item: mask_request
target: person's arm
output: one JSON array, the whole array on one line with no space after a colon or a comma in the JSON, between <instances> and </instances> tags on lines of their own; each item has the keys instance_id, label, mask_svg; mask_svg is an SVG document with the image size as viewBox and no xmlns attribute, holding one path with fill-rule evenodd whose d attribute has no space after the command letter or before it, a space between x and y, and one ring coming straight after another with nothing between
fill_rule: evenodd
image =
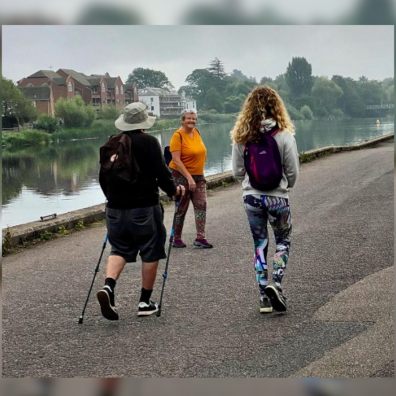
<instances>
[{"instance_id":1,"label":"person's arm","mask_svg":"<svg viewBox=\"0 0 396 396\"><path fill-rule=\"evenodd\" d=\"M176 165L178 169L177 170L187 179L189 187L189 190L194 191L195 191L196 188L196 184L193 178L186 168L182 161L181 160L180 155L181 157L181 151L174 151L170 154L172 154L172 159L173 161Z\"/></svg>"},{"instance_id":2,"label":"person's arm","mask_svg":"<svg viewBox=\"0 0 396 396\"><path fill-rule=\"evenodd\" d=\"M233 143L232 148L232 171L233 175L238 181L242 181L244 179L246 172L243 155L243 146L236 143Z\"/></svg>"},{"instance_id":3,"label":"person's arm","mask_svg":"<svg viewBox=\"0 0 396 396\"><path fill-rule=\"evenodd\" d=\"M99 173L99 184L102 190L102 191L106 198L107 200L107 181L105 175L104 175L102 170L100 170Z\"/></svg>"},{"instance_id":4,"label":"person's arm","mask_svg":"<svg viewBox=\"0 0 396 396\"><path fill-rule=\"evenodd\" d=\"M296 142L294 136L288 132L286 132L285 139L284 156L283 160L284 172L288 181L288 187L292 188L295 184L297 180L299 172L299 157Z\"/></svg>"}]
</instances>

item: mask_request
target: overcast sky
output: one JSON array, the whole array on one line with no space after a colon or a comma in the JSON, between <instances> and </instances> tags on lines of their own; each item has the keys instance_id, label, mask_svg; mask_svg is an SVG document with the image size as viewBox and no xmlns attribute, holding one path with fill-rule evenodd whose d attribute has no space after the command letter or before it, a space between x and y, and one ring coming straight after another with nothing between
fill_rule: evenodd
<instances>
[{"instance_id":1,"label":"overcast sky","mask_svg":"<svg viewBox=\"0 0 396 396\"><path fill-rule=\"evenodd\" d=\"M240 12L250 16L261 9L271 9L300 23L306 23L314 18L331 18L344 15L354 9L355 5L364 0L334 0L330 1L312 0L188 0L152 0L148 1L134 0L37 0L2 0L2 12L6 14L18 14L29 15L39 13L44 16L51 17L64 23L74 23L78 16L86 6L94 4L101 4L124 7L140 15L146 23L156 25L160 24L167 25L180 23L184 15L197 5L207 5L226 8L239 8Z\"/></svg>"},{"instance_id":2,"label":"overcast sky","mask_svg":"<svg viewBox=\"0 0 396 396\"><path fill-rule=\"evenodd\" d=\"M185 79L194 69L207 67L212 59L216 57L223 61L226 73L231 73L233 69L240 69L245 75L254 77L259 81L264 76L273 78L285 72L292 57L303 56L311 63L313 75L331 77L336 74L356 79L363 75L371 79L383 79L394 75L394 42L393 26L318 26L3 26L3 50L2 69L4 77L16 81L41 69L69 68L88 74L103 74L107 72L112 76L120 76L124 82L131 71L138 66L163 71L176 88L185 84Z\"/></svg>"}]
</instances>

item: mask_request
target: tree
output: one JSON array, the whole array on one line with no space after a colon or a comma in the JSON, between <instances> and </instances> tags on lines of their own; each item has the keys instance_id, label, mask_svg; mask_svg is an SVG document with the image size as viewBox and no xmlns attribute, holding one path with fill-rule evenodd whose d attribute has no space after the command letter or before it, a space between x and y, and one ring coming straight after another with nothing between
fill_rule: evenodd
<instances>
[{"instance_id":1,"label":"tree","mask_svg":"<svg viewBox=\"0 0 396 396\"><path fill-rule=\"evenodd\" d=\"M290 89L290 91L293 101L293 97L299 97L303 95L309 95L313 85L312 70L312 66L307 61L304 57L294 57L288 65L287 70L285 75L286 81Z\"/></svg>"},{"instance_id":2,"label":"tree","mask_svg":"<svg viewBox=\"0 0 396 396\"><path fill-rule=\"evenodd\" d=\"M218 112L222 112L223 110L223 99L219 93L216 89L212 87L206 92L205 99L205 108L210 110L213 109L217 111Z\"/></svg>"},{"instance_id":3,"label":"tree","mask_svg":"<svg viewBox=\"0 0 396 396\"><path fill-rule=\"evenodd\" d=\"M392 78L388 78L384 80L383 80L381 84L383 90L384 102L387 103L394 103L395 101L394 88L394 79Z\"/></svg>"},{"instance_id":4,"label":"tree","mask_svg":"<svg viewBox=\"0 0 396 396\"><path fill-rule=\"evenodd\" d=\"M64 123L65 127L77 127L90 126L95 118L95 111L91 106L87 106L84 101L80 96L76 96L70 99L63 98L59 98L55 105L55 110L56 116L62 119Z\"/></svg>"},{"instance_id":5,"label":"tree","mask_svg":"<svg viewBox=\"0 0 396 396\"><path fill-rule=\"evenodd\" d=\"M320 77L316 79L314 84L312 88L312 96L314 100L315 106L315 113L320 115L329 114L333 112L337 107L337 102L339 98L343 95L343 91L334 81L330 80L325 77Z\"/></svg>"},{"instance_id":6,"label":"tree","mask_svg":"<svg viewBox=\"0 0 396 396\"><path fill-rule=\"evenodd\" d=\"M244 95L239 95L241 96L231 96L227 97L224 103L224 109L225 113L235 113L240 111L244 100Z\"/></svg>"},{"instance_id":7,"label":"tree","mask_svg":"<svg viewBox=\"0 0 396 396\"><path fill-rule=\"evenodd\" d=\"M22 93L14 84L11 80L5 79L1 77L0 82L0 91L2 107L2 117L6 117L15 118L19 125L25 122L32 121L37 118L37 113L31 101L25 98Z\"/></svg>"},{"instance_id":8,"label":"tree","mask_svg":"<svg viewBox=\"0 0 396 396\"><path fill-rule=\"evenodd\" d=\"M308 105L305 105L301 107L300 112L304 119L308 120L312 120L314 118L313 113L311 109Z\"/></svg>"},{"instance_id":9,"label":"tree","mask_svg":"<svg viewBox=\"0 0 396 396\"><path fill-rule=\"evenodd\" d=\"M173 86L166 76L162 71L157 71L152 69L139 67L134 69L128 76L126 83L135 83L138 89L140 89L148 87L152 87L165 89L170 90L174 88Z\"/></svg>"},{"instance_id":10,"label":"tree","mask_svg":"<svg viewBox=\"0 0 396 396\"><path fill-rule=\"evenodd\" d=\"M237 69L233 69L232 73L230 75L231 78L237 80L244 81L248 81L252 79L252 77L248 77L241 71Z\"/></svg>"},{"instance_id":11,"label":"tree","mask_svg":"<svg viewBox=\"0 0 396 396\"><path fill-rule=\"evenodd\" d=\"M224 95L225 97L242 95L247 96L250 91L256 86L256 83L255 83L248 79L241 80L230 77L225 78L226 85L225 83Z\"/></svg>"},{"instance_id":12,"label":"tree","mask_svg":"<svg viewBox=\"0 0 396 396\"><path fill-rule=\"evenodd\" d=\"M377 0L374 2L371 0L361 0L355 7L352 11L351 16L345 20L345 24L356 25L393 25L395 21L394 17L395 15L395 8L393 0Z\"/></svg>"},{"instance_id":13,"label":"tree","mask_svg":"<svg viewBox=\"0 0 396 396\"><path fill-rule=\"evenodd\" d=\"M205 102L205 97L208 90L214 86L214 81L215 77L206 69L195 69L192 73L187 76L185 81L188 83L188 86L184 87L186 94L190 95L197 100L197 104L199 108L207 108Z\"/></svg>"},{"instance_id":14,"label":"tree","mask_svg":"<svg viewBox=\"0 0 396 396\"><path fill-rule=\"evenodd\" d=\"M87 6L82 12L77 20L76 24L81 25L134 25L134 24L138 25L143 23L141 16L139 15L128 7L124 7L117 5L113 4L109 5L95 3Z\"/></svg>"},{"instance_id":15,"label":"tree","mask_svg":"<svg viewBox=\"0 0 396 396\"><path fill-rule=\"evenodd\" d=\"M223 79L226 75L225 71L224 70L224 66L221 60L219 60L216 56L210 63L209 68L208 66L208 71L212 74L217 78L219 79Z\"/></svg>"},{"instance_id":16,"label":"tree","mask_svg":"<svg viewBox=\"0 0 396 396\"><path fill-rule=\"evenodd\" d=\"M382 104L383 96L383 90L380 83L374 80L369 80L365 77L361 77L357 85L357 89L360 96L366 105L377 105Z\"/></svg>"},{"instance_id":17,"label":"tree","mask_svg":"<svg viewBox=\"0 0 396 396\"><path fill-rule=\"evenodd\" d=\"M358 83L351 78L347 78L337 75L333 75L332 79L343 91L343 95L338 98L337 105L343 112L349 116L354 117L360 117L365 115L365 105L363 99L360 95L358 91Z\"/></svg>"}]
</instances>

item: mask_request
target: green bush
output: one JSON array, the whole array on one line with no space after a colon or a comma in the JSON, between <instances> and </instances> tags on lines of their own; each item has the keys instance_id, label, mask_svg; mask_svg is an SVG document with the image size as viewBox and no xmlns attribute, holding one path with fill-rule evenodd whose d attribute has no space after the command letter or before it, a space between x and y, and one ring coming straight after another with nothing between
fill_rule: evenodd
<instances>
[{"instance_id":1,"label":"green bush","mask_svg":"<svg viewBox=\"0 0 396 396\"><path fill-rule=\"evenodd\" d=\"M42 131L32 130L28 130L21 132L2 132L2 144L6 147L18 147L40 145L48 145L51 141L51 136L47 133Z\"/></svg>"},{"instance_id":2,"label":"green bush","mask_svg":"<svg viewBox=\"0 0 396 396\"><path fill-rule=\"evenodd\" d=\"M313 113L311 109L308 105L305 105L301 107L300 112L304 119L308 120L312 120L314 117Z\"/></svg>"},{"instance_id":3,"label":"green bush","mask_svg":"<svg viewBox=\"0 0 396 396\"><path fill-rule=\"evenodd\" d=\"M319 108L315 110L315 115L316 113L317 117L322 118L327 118L329 117L329 113L328 113L327 109L326 109L323 107L319 107Z\"/></svg>"},{"instance_id":4,"label":"green bush","mask_svg":"<svg viewBox=\"0 0 396 396\"><path fill-rule=\"evenodd\" d=\"M95 120L90 127L77 127L62 129L58 131L53 134L54 139L65 141L73 139L81 139L108 136L115 134L119 132L115 127L113 120Z\"/></svg>"},{"instance_id":5,"label":"green bush","mask_svg":"<svg viewBox=\"0 0 396 396\"><path fill-rule=\"evenodd\" d=\"M293 106L289 104L286 105L287 109L292 120L301 120L303 119L303 115Z\"/></svg>"},{"instance_id":6,"label":"green bush","mask_svg":"<svg viewBox=\"0 0 396 396\"><path fill-rule=\"evenodd\" d=\"M340 109L333 109L331 112L332 117L333 117L338 120L340 120L345 118L345 116L344 112Z\"/></svg>"},{"instance_id":7,"label":"green bush","mask_svg":"<svg viewBox=\"0 0 396 396\"><path fill-rule=\"evenodd\" d=\"M35 129L43 130L50 133L56 132L59 128L59 123L57 119L56 118L45 115L40 115L37 121L33 123L34 130Z\"/></svg>"},{"instance_id":8,"label":"green bush","mask_svg":"<svg viewBox=\"0 0 396 396\"><path fill-rule=\"evenodd\" d=\"M66 128L75 127L86 127L90 126L95 118L95 111L92 106L87 106L83 100L80 96L76 96L70 99L61 98L56 102L55 107L56 116L62 119Z\"/></svg>"},{"instance_id":9,"label":"green bush","mask_svg":"<svg viewBox=\"0 0 396 396\"><path fill-rule=\"evenodd\" d=\"M100 119L113 120L117 119L120 113L120 109L119 111L115 106L111 105L104 105L104 106L100 108L97 114L98 118Z\"/></svg>"},{"instance_id":10,"label":"green bush","mask_svg":"<svg viewBox=\"0 0 396 396\"><path fill-rule=\"evenodd\" d=\"M235 121L236 115L237 114L220 114L215 111L214 113L212 109L208 111L203 111L198 113L198 123L202 123L231 122Z\"/></svg>"}]
</instances>

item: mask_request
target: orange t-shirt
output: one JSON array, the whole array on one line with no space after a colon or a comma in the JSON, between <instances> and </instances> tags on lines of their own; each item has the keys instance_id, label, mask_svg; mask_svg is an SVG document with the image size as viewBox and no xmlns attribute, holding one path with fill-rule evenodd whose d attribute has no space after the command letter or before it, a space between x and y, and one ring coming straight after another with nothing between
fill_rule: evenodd
<instances>
[{"instance_id":1,"label":"orange t-shirt","mask_svg":"<svg viewBox=\"0 0 396 396\"><path fill-rule=\"evenodd\" d=\"M193 130L193 135L190 136L181 128L174 132L170 142L170 152L179 151L181 152L180 156L181 160L188 171L192 175L203 175L207 151L199 132L195 127ZM170 169L178 170L177 166L172 159L169 165Z\"/></svg>"}]
</instances>

